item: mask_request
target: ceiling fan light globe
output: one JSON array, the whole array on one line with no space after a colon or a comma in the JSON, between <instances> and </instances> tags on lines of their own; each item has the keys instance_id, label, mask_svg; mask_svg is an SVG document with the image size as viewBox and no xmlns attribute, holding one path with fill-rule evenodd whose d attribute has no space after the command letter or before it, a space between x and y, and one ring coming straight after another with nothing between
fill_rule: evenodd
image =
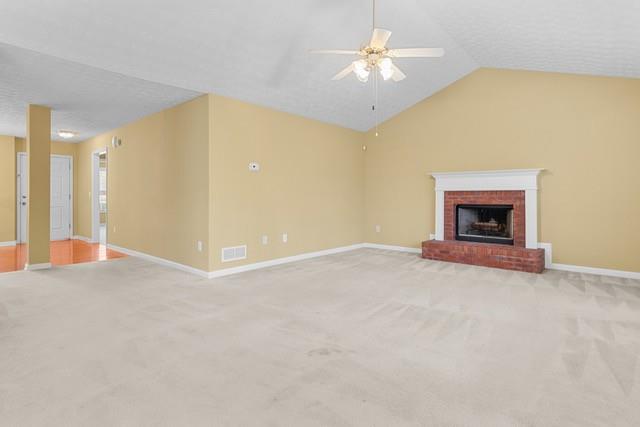
<instances>
[{"instance_id":1,"label":"ceiling fan light globe","mask_svg":"<svg viewBox=\"0 0 640 427\"><path fill-rule=\"evenodd\" d=\"M378 61L377 64L379 68L381 71L386 70L391 70L393 66L393 63L391 59L387 57L385 57Z\"/></svg>"},{"instance_id":2,"label":"ceiling fan light globe","mask_svg":"<svg viewBox=\"0 0 640 427\"><path fill-rule=\"evenodd\" d=\"M368 78L370 73L367 62L363 60L353 61L354 72L356 75L359 81L363 82L363 83L368 81Z\"/></svg>"},{"instance_id":3,"label":"ceiling fan light globe","mask_svg":"<svg viewBox=\"0 0 640 427\"><path fill-rule=\"evenodd\" d=\"M392 69L380 69L380 72L382 76L385 81L389 79L393 76L394 72L394 70Z\"/></svg>"},{"instance_id":4,"label":"ceiling fan light globe","mask_svg":"<svg viewBox=\"0 0 640 427\"><path fill-rule=\"evenodd\" d=\"M358 60L353 62L354 70L357 72L366 72L367 70L367 62L364 60Z\"/></svg>"},{"instance_id":5,"label":"ceiling fan light globe","mask_svg":"<svg viewBox=\"0 0 640 427\"><path fill-rule=\"evenodd\" d=\"M361 73L355 72L357 78L360 82L364 83L368 82L369 73L368 72L364 73Z\"/></svg>"},{"instance_id":6,"label":"ceiling fan light globe","mask_svg":"<svg viewBox=\"0 0 640 427\"><path fill-rule=\"evenodd\" d=\"M392 77L394 73L393 63L391 59L387 57L386 57L378 61L377 65L382 76L385 81Z\"/></svg>"}]
</instances>

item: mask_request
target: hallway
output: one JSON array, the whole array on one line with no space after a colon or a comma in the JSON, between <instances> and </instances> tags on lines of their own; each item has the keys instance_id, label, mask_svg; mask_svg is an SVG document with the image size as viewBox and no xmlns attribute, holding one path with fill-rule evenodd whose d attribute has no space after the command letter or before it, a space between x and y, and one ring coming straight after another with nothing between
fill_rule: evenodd
<instances>
[{"instance_id":1,"label":"hallway","mask_svg":"<svg viewBox=\"0 0 640 427\"><path fill-rule=\"evenodd\" d=\"M79 240L64 240L62 241L52 241L50 245L50 257L52 266L61 265L74 264L107 260L126 257L126 255L107 248L105 245L96 243L89 243ZM18 244L18 245L6 247L0 247L0 272L6 272L22 270L24 269L27 253L27 249L26 244Z\"/></svg>"}]
</instances>

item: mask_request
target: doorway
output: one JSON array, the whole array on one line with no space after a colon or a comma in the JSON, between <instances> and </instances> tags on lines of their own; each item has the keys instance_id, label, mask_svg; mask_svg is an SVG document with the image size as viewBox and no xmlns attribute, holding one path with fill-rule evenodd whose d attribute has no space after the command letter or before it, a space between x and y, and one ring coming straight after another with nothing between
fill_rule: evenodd
<instances>
[{"instance_id":1,"label":"doorway","mask_svg":"<svg viewBox=\"0 0 640 427\"><path fill-rule=\"evenodd\" d=\"M73 178L73 162L71 156L51 155L50 172L50 240L54 241L71 239L72 235ZM28 191L28 160L27 153L21 151L17 156L16 195L17 210L16 215L16 243L27 243L27 214L29 198Z\"/></svg>"},{"instance_id":2,"label":"doorway","mask_svg":"<svg viewBox=\"0 0 640 427\"><path fill-rule=\"evenodd\" d=\"M100 149L92 152L92 241L103 245L107 244L108 229L107 225L108 211L107 186L107 149Z\"/></svg>"},{"instance_id":3,"label":"doorway","mask_svg":"<svg viewBox=\"0 0 640 427\"><path fill-rule=\"evenodd\" d=\"M72 181L71 176L72 166L71 157L67 156L51 155L50 202L50 238L52 241L67 240L71 238L72 232L71 205L72 207Z\"/></svg>"},{"instance_id":4,"label":"doorway","mask_svg":"<svg viewBox=\"0 0 640 427\"><path fill-rule=\"evenodd\" d=\"M28 192L28 178L27 157L26 153L20 152L17 156L16 195L17 208L16 221L16 239L17 243L27 243L27 214Z\"/></svg>"}]
</instances>

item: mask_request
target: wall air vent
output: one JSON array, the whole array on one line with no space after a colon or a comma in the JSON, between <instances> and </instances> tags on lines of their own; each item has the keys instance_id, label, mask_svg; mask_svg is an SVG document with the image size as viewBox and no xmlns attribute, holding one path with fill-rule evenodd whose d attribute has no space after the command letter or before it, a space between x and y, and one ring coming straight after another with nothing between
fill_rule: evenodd
<instances>
[{"instance_id":1,"label":"wall air vent","mask_svg":"<svg viewBox=\"0 0 640 427\"><path fill-rule=\"evenodd\" d=\"M235 261L245 259L247 258L247 246L245 245L240 246L223 248L222 247L221 256L221 261L226 262Z\"/></svg>"}]
</instances>

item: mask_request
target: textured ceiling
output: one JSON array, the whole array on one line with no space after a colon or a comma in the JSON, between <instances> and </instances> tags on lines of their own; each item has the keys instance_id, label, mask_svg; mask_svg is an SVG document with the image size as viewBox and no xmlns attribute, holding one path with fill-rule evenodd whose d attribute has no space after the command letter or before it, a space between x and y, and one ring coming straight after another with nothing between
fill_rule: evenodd
<instances>
[{"instance_id":1,"label":"textured ceiling","mask_svg":"<svg viewBox=\"0 0 640 427\"><path fill-rule=\"evenodd\" d=\"M431 17L467 51L480 66L622 77L640 78L640 0L521 0L517 1L495 0L421 0Z\"/></svg>"},{"instance_id":2,"label":"textured ceiling","mask_svg":"<svg viewBox=\"0 0 640 427\"><path fill-rule=\"evenodd\" d=\"M310 55L308 50L320 48L357 48L368 39L371 29L371 2L367 0L281 0L270 2L259 0L194 0L180 2L173 0L92 0L22 0L1 2L0 7L0 41L60 58L144 80L198 92L212 92L360 130L370 129L376 121L371 111L372 86L359 83L353 76L338 82L330 81L331 76L349 63L350 57ZM387 82L381 83L379 115L383 121L468 74L480 66L632 77L640 77L640 2L633 0L378 0L378 26L392 30L391 47L444 47L447 55L440 59L398 59L397 63L409 77L400 83ZM170 93L171 88L157 86L158 93L144 88L125 91L144 103L144 98L188 98L190 93ZM103 95L96 91L92 110L83 118L90 133L92 115L99 113ZM73 91L80 75L56 83L57 91ZM48 90L47 80L33 75L33 95ZM86 68L88 73L99 72L94 68Z\"/></svg>"},{"instance_id":3,"label":"textured ceiling","mask_svg":"<svg viewBox=\"0 0 640 427\"><path fill-rule=\"evenodd\" d=\"M56 134L59 129L68 129L77 132L77 137L64 141L77 142L100 133L108 131L136 119L196 97L198 93L154 83L75 63L0 43L0 134L24 137L26 129L26 110L29 103L51 106L52 110L52 139L61 140Z\"/></svg>"},{"instance_id":4,"label":"textured ceiling","mask_svg":"<svg viewBox=\"0 0 640 427\"><path fill-rule=\"evenodd\" d=\"M339 82L331 81L331 77L351 61L351 57L311 55L309 49L326 48L356 49L371 36L371 2L367 0L281 0L269 2L261 0L169 0L112 0L108 1L64 0L21 0L2 2L0 12L0 41L77 62L148 80L201 92L211 92L360 130L370 129L375 121L371 111L372 86L360 84L353 75ZM477 68L475 62L429 17L421 3L415 0L380 0L378 24L393 31L389 45L393 47L429 46L446 48L448 54L442 59L398 59L397 63L410 77L401 83L386 82L381 88L379 113L382 118L390 117L453 82Z\"/></svg>"}]
</instances>

